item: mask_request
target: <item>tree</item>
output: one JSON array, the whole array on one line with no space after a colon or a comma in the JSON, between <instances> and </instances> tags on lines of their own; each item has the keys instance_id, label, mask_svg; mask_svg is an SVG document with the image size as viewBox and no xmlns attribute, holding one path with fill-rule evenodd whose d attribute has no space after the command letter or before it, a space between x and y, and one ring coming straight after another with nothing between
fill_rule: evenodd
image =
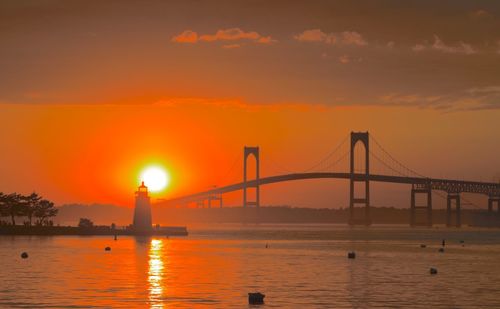
<instances>
[{"instance_id":1,"label":"tree","mask_svg":"<svg viewBox=\"0 0 500 309\"><path fill-rule=\"evenodd\" d=\"M11 217L12 225L16 225L15 218L16 216L20 216L24 215L25 207L26 204L22 198L22 195L15 193L10 193L12 194L4 195L3 202L4 206L5 204L5 209L4 211Z\"/></svg>"},{"instance_id":2,"label":"tree","mask_svg":"<svg viewBox=\"0 0 500 309\"><path fill-rule=\"evenodd\" d=\"M33 214L38 218L37 223L39 225L43 225L44 223L48 226L48 218L56 216L58 212L58 209L54 207L54 203L50 201L43 199L36 203L36 205L35 210Z\"/></svg>"},{"instance_id":3,"label":"tree","mask_svg":"<svg viewBox=\"0 0 500 309\"><path fill-rule=\"evenodd\" d=\"M80 218L79 222L78 227L83 228L91 228L95 225L94 224L90 219L86 218Z\"/></svg>"},{"instance_id":4,"label":"tree","mask_svg":"<svg viewBox=\"0 0 500 309\"><path fill-rule=\"evenodd\" d=\"M9 215L9 214L6 203L7 201L7 195L2 192L0 192L0 217L4 217Z\"/></svg>"},{"instance_id":5,"label":"tree","mask_svg":"<svg viewBox=\"0 0 500 309\"><path fill-rule=\"evenodd\" d=\"M43 198L36 193L34 191L33 193L27 196L23 196L23 199L25 203L24 208L24 213L28 218L30 227L32 224L32 218L40 203L42 199Z\"/></svg>"}]
</instances>

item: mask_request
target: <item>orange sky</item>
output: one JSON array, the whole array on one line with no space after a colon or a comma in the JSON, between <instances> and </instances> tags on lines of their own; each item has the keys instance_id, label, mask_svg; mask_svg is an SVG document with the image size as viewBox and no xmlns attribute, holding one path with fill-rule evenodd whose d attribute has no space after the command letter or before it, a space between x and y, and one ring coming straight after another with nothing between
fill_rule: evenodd
<instances>
[{"instance_id":1,"label":"orange sky","mask_svg":"<svg viewBox=\"0 0 500 309\"><path fill-rule=\"evenodd\" d=\"M170 172L172 179L168 190L155 194L154 198L166 198L208 188L214 184L221 185L241 180L243 145L257 145L261 146L262 176L307 169L321 159L330 151L352 130L369 130L392 155L421 173L436 177L464 178L489 181L499 176L500 167L496 164L499 147L497 129L498 112L487 111L444 113L438 111L414 108L364 107L326 107L306 105L250 105L235 101L172 99L169 103L113 105L61 105L7 104L1 105L2 140L5 146L0 154L3 191L29 192L35 190L58 203L78 202L87 203L112 203L130 207L140 170L150 164L160 164ZM345 202L344 183L324 180L271 186L263 192L263 203L294 204L305 206L328 206L331 199ZM239 204L240 194L234 194L226 203ZM377 162L372 162L372 172L383 171Z\"/></svg>"},{"instance_id":2,"label":"orange sky","mask_svg":"<svg viewBox=\"0 0 500 309\"><path fill-rule=\"evenodd\" d=\"M491 181L500 178L499 152L500 80L500 6L490 1L418 2L409 7L398 1L378 0L364 3L341 1L277 1L267 4L263 2L161 1L142 6L133 1L100 2L4 1L0 4L0 83L0 192L37 192L57 203L108 203L131 206L140 170L150 164L161 164L171 173L171 186L153 198L167 198L241 180L241 158L244 144L261 146L262 175L304 170L318 161L352 131L370 131L396 158L421 173L429 176ZM287 204L310 207L339 207L347 204L346 182L325 180L273 185L263 191L263 204ZM407 206L407 187L381 186L373 191L375 205ZM227 204L234 205L241 203L240 193L227 196Z\"/></svg>"}]
</instances>

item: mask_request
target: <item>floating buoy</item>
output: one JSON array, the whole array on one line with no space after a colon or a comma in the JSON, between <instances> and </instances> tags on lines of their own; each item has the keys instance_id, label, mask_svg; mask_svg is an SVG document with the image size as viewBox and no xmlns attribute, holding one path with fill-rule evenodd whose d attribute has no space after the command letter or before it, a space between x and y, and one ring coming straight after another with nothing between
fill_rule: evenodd
<instances>
[{"instance_id":1,"label":"floating buoy","mask_svg":"<svg viewBox=\"0 0 500 309\"><path fill-rule=\"evenodd\" d=\"M108 245L108 247L105 247L105 251L111 251L111 249Z\"/></svg>"},{"instance_id":2,"label":"floating buoy","mask_svg":"<svg viewBox=\"0 0 500 309\"><path fill-rule=\"evenodd\" d=\"M426 245L425 244L421 244L420 247L421 248L426 248Z\"/></svg>"},{"instance_id":3,"label":"floating buoy","mask_svg":"<svg viewBox=\"0 0 500 309\"><path fill-rule=\"evenodd\" d=\"M431 266L430 270L430 274L433 275L438 273L437 269L436 268L432 268Z\"/></svg>"},{"instance_id":4,"label":"floating buoy","mask_svg":"<svg viewBox=\"0 0 500 309\"><path fill-rule=\"evenodd\" d=\"M248 298L249 304L263 304L264 302L265 295L259 292L255 292L257 293L248 293Z\"/></svg>"},{"instance_id":5,"label":"floating buoy","mask_svg":"<svg viewBox=\"0 0 500 309\"><path fill-rule=\"evenodd\" d=\"M439 250L438 250L440 253L444 253L444 248L439 248Z\"/></svg>"},{"instance_id":6,"label":"floating buoy","mask_svg":"<svg viewBox=\"0 0 500 309\"><path fill-rule=\"evenodd\" d=\"M463 244L464 242L464 240L460 240L460 243Z\"/></svg>"},{"instance_id":7,"label":"floating buoy","mask_svg":"<svg viewBox=\"0 0 500 309\"><path fill-rule=\"evenodd\" d=\"M114 238L115 242L117 239L117 235L115 233Z\"/></svg>"},{"instance_id":8,"label":"floating buoy","mask_svg":"<svg viewBox=\"0 0 500 309\"><path fill-rule=\"evenodd\" d=\"M349 251L347 257L350 259L355 259L356 255L354 251L351 251L350 253Z\"/></svg>"},{"instance_id":9,"label":"floating buoy","mask_svg":"<svg viewBox=\"0 0 500 309\"><path fill-rule=\"evenodd\" d=\"M269 246L266 242L265 248L268 248Z\"/></svg>"},{"instance_id":10,"label":"floating buoy","mask_svg":"<svg viewBox=\"0 0 500 309\"><path fill-rule=\"evenodd\" d=\"M28 253L27 252L23 252L21 255L21 258L25 259L28 258Z\"/></svg>"}]
</instances>

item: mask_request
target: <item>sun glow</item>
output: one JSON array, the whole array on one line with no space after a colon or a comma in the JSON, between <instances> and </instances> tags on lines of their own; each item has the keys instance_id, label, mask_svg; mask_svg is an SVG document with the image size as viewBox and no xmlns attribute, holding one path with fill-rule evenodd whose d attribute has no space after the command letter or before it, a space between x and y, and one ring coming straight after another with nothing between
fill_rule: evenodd
<instances>
[{"instance_id":1,"label":"sun glow","mask_svg":"<svg viewBox=\"0 0 500 309\"><path fill-rule=\"evenodd\" d=\"M167 172L163 168L156 166L150 166L143 170L140 175L140 180L143 181L150 191L155 192L161 191L166 188L169 184L170 177Z\"/></svg>"}]
</instances>

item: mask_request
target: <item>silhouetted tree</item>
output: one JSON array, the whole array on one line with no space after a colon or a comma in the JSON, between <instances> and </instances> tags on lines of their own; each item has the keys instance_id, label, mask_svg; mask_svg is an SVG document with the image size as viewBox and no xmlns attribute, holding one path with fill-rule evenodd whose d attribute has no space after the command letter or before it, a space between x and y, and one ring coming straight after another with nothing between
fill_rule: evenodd
<instances>
[{"instance_id":1,"label":"silhouetted tree","mask_svg":"<svg viewBox=\"0 0 500 309\"><path fill-rule=\"evenodd\" d=\"M38 218L37 223L39 225L43 225L44 223L49 226L48 218L53 217L57 215L58 209L54 207L54 203L50 201L44 199L37 202L34 213L33 214Z\"/></svg>"},{"instance_id":2,"label":"silhouetted tree","mask_svg":"<svg viewBox=\"0 0 500 309\"><path fill-rule=\"evenodd\" d=\"M80 218L79 222L78 227L83 228L91 228L95 225L94 224L90 219L86 218Z\"/></svg>"},{"instance_id":3,"label":"silhouetted tree","mask_svg":"<svg viewBox=\"0 0 500 309\"><path fill-rule=\"evenodd\" d=\"M22 195L16 193L12 193L7 195L4 201L5 205L5 210L11 218L12 224L12 225L16 225L15 218L16 216L20 216L24 215L25 206L25 202L22 197Z\"/></svg>"},{"instance_id":4,"label":"silhouetted tree","mask_svg":"<svg viewBox=\"0 0 500 309\"><path fill-rule=\"evenodd\" d=\"M37 193L33 192L33 193L27 196L22 197L25 203L24 207L23 212L28 218L29 222L29 226L33 225L32 224L32 218L35 212L39 207L39 203L42 201L42 197L37 194Z\"/></svg>"},{"instance_id":5,"label":"silhouetted tree","mask_svg":"<svg viewBox=\"0 0 500 309\"><path fill-rule=\"evenodd\" d=\"M0 192L0 218L3 217L9 216L10 214L8 210L7 203L7 195L2 192Z\"/></svg>"}]
</instances>

